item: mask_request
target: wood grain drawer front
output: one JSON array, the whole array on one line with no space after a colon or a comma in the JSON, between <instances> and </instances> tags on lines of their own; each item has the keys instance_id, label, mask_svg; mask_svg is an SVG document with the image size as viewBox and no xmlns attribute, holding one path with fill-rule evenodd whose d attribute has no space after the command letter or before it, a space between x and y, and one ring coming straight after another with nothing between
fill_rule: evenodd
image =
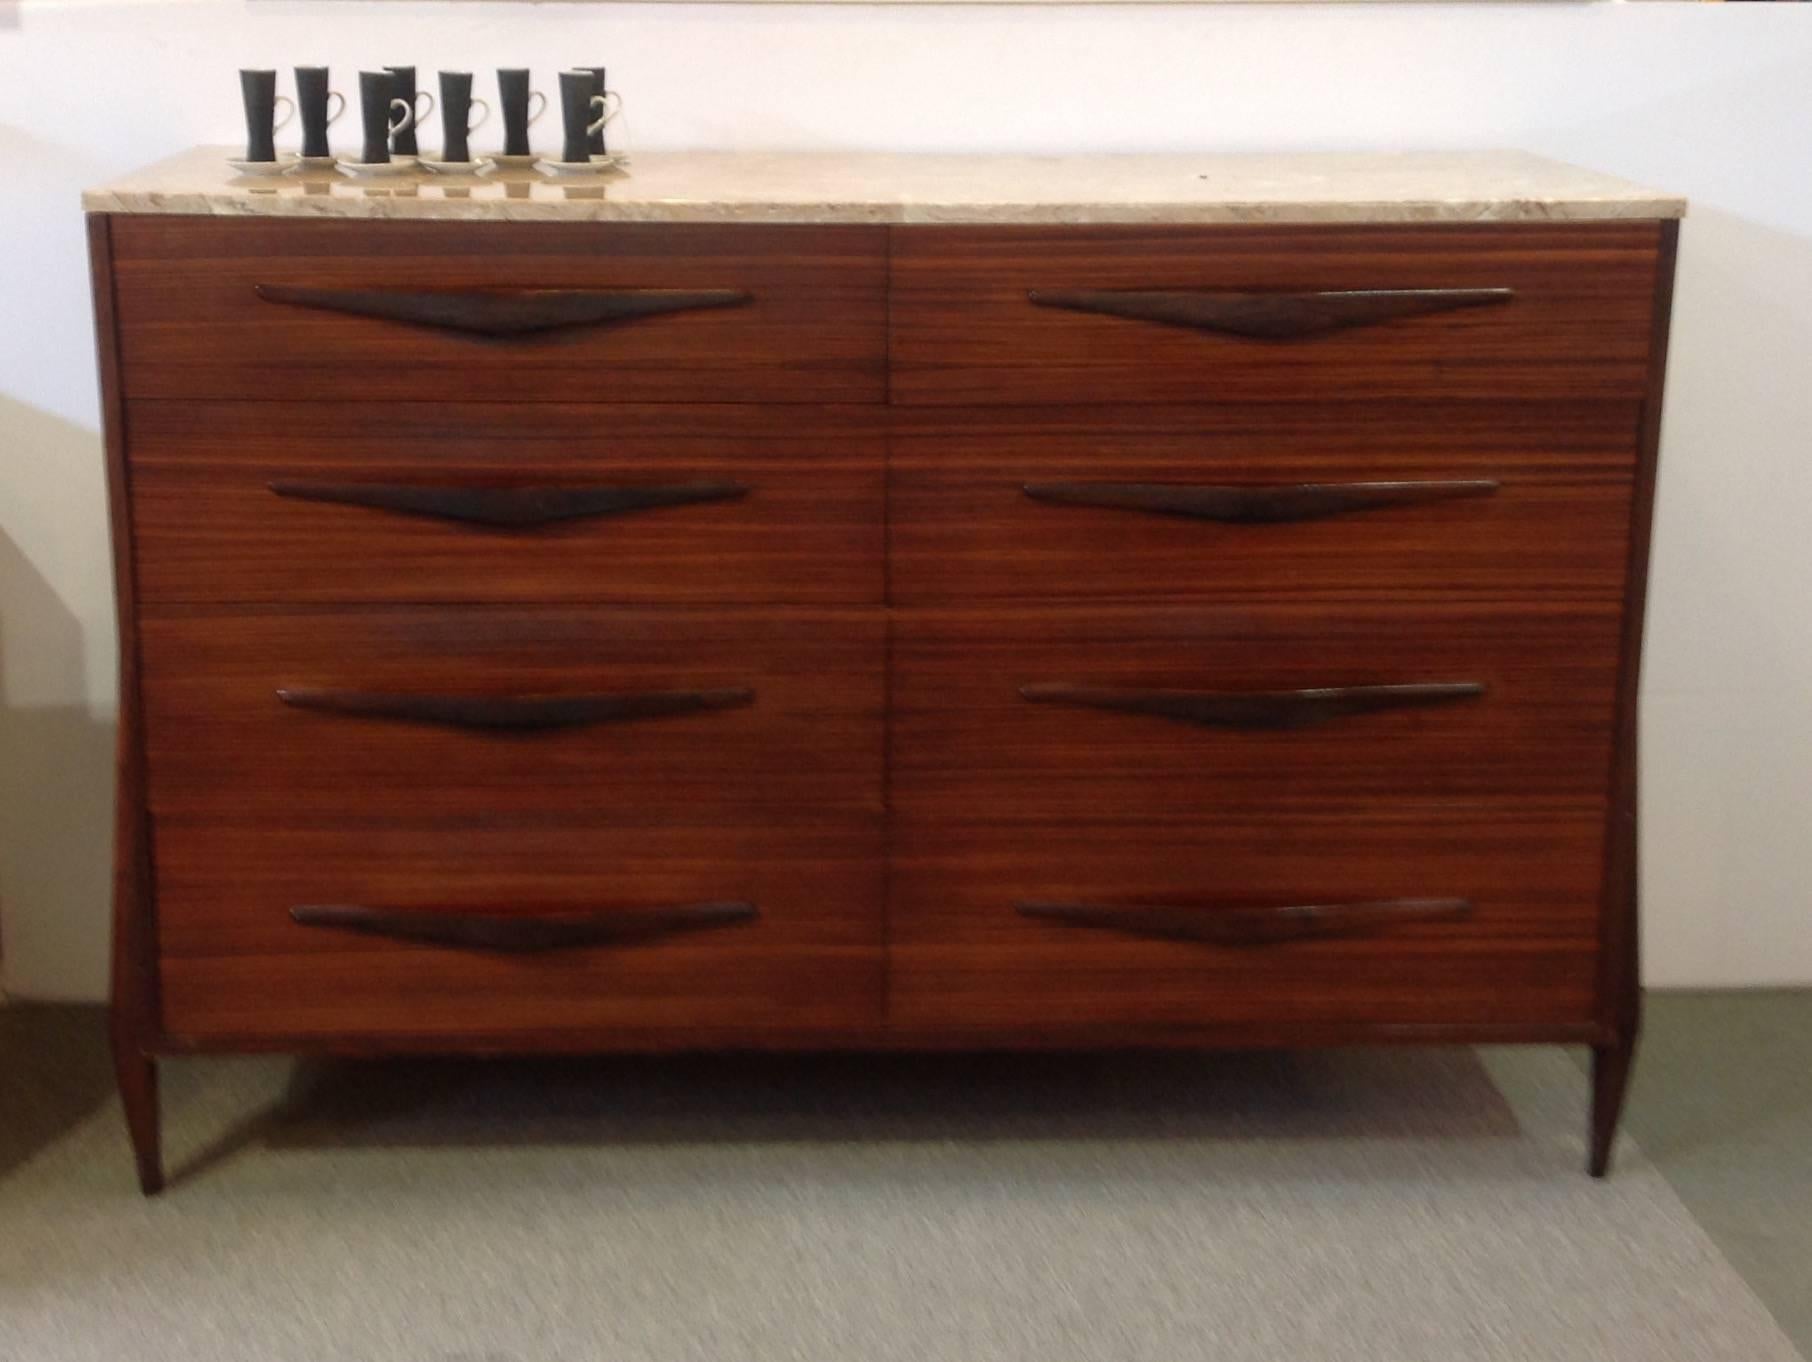
<instances>
[{"instance_id":1,"label":"wood grain drawer front","mask_svg":"<svg viewBox=\"0 0 1812 1362\"><path fill-rule=\"evenodd\" d=\"M289 221L126 216L112 223L125 396L388 401L879 401L885 392L885 236L882 228Z\"/></svg>"},{"instance_id":2,"label":"wood grain drawer front","mask_svg":"<svg viewBox=\"0 0 1812 1362\"><path fill-rule=\"evenodd\" d=\"M884 621L878 613L817 611L665 612L630 610L381 609L243 614L197 611L148 615L141 620L150 808L155 812L226 817L244 811L308 818L427 816L652 816L733 822L779 810L879 809L881 794Z\"/></svg>"},{"instance_id":3,"label":"wood grain drawer front","mask_svg":"<svg viewBox=\"0 0 1812 1362\"><path fill-rule=\"evenodd\" d=\"M1602 804L1608 766L1620 619L1613 609L1533 609L1333 605L1271 608L1149 607L902 612L895 623L891 768L893 807L906 816L960 819L1170 821L1264 808L1350 807L1376 799L1432 800L1489 795Z\"/></svg>"},{"instance_id":4,"label":"wood grain drawer front","mask_svg":"<svg viewBox=\"0 0 1812 1362\"><path fill-rule=\"evenodd\" d=\"M415 822L308 825L160 819L155 826L165 1027L181 1037L492 1036L547 1030L591 1030L602 1047L618 1032L641 1038L712 1028L789 1030L874 1025L881 1008L882 839L878 819L726 827L498 819L445 825ZM435 941L434 930L468 929L484 925L476 941Z\"/></svg>"},{"instance_id":5,"label":"wood grain drawer front","mask_svg":"<svg viewBox=\"0 0 1812 1362\"><path fill-rule=\"evenodd\" d=\"M1103 1027L1341 1023L1583 1023L1590 1020L1595 985L1597 904L1602 866L1602 818L1524 815L1511 806L1487 802L1405 814L1371 806L1277 820L1228 815L1189 825L974 827L906 822L895 829L891 904L890 1022L901 1025L1024 1028L1082 1038Z\"/></svg>"},{"instance_id":6,"label":"wood grain drawer front","mask_svg":"<svg viewBox=\"0 0 1812 1362\"><path fill-rule=\"evenodd\" d=\"M892 353L894 398L912 404L1271 401L1401 398L1638 397L1647 387L1651 313L1660 237L1656 223L1402 227L900 228L893 235Z\"/></svg>"},{"instance_id":7,"label":"wood grain drawer front","mask_svg":"<svg viewBox=\"0 0 1812 1362\"><path fill-rule=\"evenodd\" d=\"M864 408L436 405L207 403L141 402L131 408L134 528L141 596L146 603L505 601L679 603L877 604L882 599L885 439L879 411Z\"/></svg>"},{"instance_id":8,"label":"wood grain drawer front","mask_svg":"<svg viewBox=\"0 0 1812 1362\"><path fill-rule=\"evenodd\" d=\"M1180 597L1234 599L1388 594L1393 597L1620 600L1624 589L1637 413L1634 405L1523 406L1478 407L1446 405L1374 408L1228 406L900 412L894 420L889 508L893 597L902 604L946 604L990 598Z\"/></svg>"}]
</instances>

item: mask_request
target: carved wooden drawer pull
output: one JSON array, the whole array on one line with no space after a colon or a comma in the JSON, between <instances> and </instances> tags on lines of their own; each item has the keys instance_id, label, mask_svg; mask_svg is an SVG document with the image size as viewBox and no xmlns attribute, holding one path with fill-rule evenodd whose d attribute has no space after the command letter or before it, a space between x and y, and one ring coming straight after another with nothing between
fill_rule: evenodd
<instances>
[{"instance_id":1,"label":"carved wooden drawer pull","mask_svg":"<svg viewBox=\"0 0 1812 1362\"><path fill-rule=\"evenodd\" d=\"M496 952L519 953L576 949L601 945L633 943L667 935L720 928L753 920L759 915L754 903L725 901L642 909L532 917L509 914L477 913L437 910L391 910L355 905L305 905L292 908L291 917L298 925L339 930L402 940Z\"/></svg>"},{"instance_id":2,"label":"carved wooden drawer pull","mask_svg":"<svg viewBox=\"0 0 1812 1362\"><path fill-rule=\"evenodd\" d=\"M697 712L745 707L753 703L755 691L745 688L605 694L501 696L414 694L319 688L281 688L277 697L291 707L363 718L391 719L478 729L522 731L549 730L646 719Z\"/></svg>"},{"instance_id":3,"label":"carved wooden drawer pull","mask_svg":"<svg viewBox=\"0 0 1812 1362\"><path fill-rule=\"evenodd\" d=\"M1359 934L1411 923L1460 919L1472 913L1472 903L1460 898L1407 898L1342 904L1319 904L1264 908L1215 908L1155 905L1112 906L1085 903L1023 902L1016 905L1019 914L1080 928L1097 929L1163 939L1207 942L1231 946L1262 945L1307 938Z\"/></svg>"},{"instance_id":4,"label":"carved wooden drawer pull","mask_svg":"<svg viewBox=\"0 0 1812 1362\"><path fill-rule=\"evenodd\" d=\"M1045 683L1023 686L1019 694L1028 701L1128 712L1219 728L1250 730L1297 729L1349 716L1394 709L1431 706L1478 698L1487 688L1479 682L1444 682L1321 688L1267 692L1223 692Z\"/></svg>"},{"instance_id":5,"label":"carved wooden drawer pull","mask_svg":"<svg viewBox=\"0 0 1812 1362\"><path fill-rule=\"evenodd\" d=\"M752 301L752 294L740 290L596 289L457 289L337 288L260 284L254 286L258 296L266 301L490 337L516 337L560 328L625 322L661 314L738 305Z\"/></svg>"},{"instance_id":6,"label":"carved wooden drawer pull","mask_svg":"<svg viewBox=\"0 0 1812 1362\"><path fill-rule=\"evenodd\" d=\"M1274 293L1084 289L1029 290L1028 300L1039 306L1109 316L1261 340L1300 339L1406 317L1509 302L1515 291L1505 288L1436 288Z\"/></svg>"},{"instance_id":7,"label":"carved wooden drawer pull","mask_svg":"<svg viewBox=\"0 0 1812 1362\"><path fill-rule=\"evenodd\" d=\"M282 480L270 483L270 490L280 497L369 508L497 528L533 528L568 520L628 514L664 507L740 499L751 489L737 482L703 482L662 485L494 487Z\"/></svg>"},{"instance_id":8,"label":"carved wooden drawer pull","mask_svg":"<svg viewBox=\"0 0 1812 1362\"><path fill-rule=\"evenodd\" d=\"M1488 496L1498 491L1499 483L1489 480L1433 480L1425 481L1389 481L1263 486L1097 482L1056 482L1024 484L1024 495L1040 501L1185 517L1237 524L1303 521L1380 508Z\"/></svg>"}]
</instances>

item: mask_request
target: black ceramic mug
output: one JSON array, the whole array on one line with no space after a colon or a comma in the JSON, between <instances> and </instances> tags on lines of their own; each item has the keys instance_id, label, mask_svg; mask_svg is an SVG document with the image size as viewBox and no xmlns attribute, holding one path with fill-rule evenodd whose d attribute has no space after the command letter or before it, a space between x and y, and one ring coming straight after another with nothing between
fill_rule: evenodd
<instances>
[{"instance_id":1,"label":"black ceramic mug","mask_svg":"<svg viewBox=\"0 0 1812 1362\"><path fill-rule=\"evenodd\" d=\"M329 89L329 69L324 66L300 66L295 68L296 100L303 136L301 155L305 158L325 158L331 155L327 129L344 111L346 102L343 94Z\"/></svg>"},{"instance_id":2,"label":"black ceramic mug","mask_svg":"<svg viewBox=\"0 0 1812 1362\"><path fill-rule=\"evenodd\" d=\"M484 122L490 111L488 103L472 96L473 73L441 71L439 75L440 103L443 125L443 160L452 163L470 162L469 134ZM471 116L474 105L481 111L475 121Z\"/></svg>"},{"instance_id":3,"label":"black ceramic mug","mask_svg":"<svg viewBox=\"0 0 1812 1362\"><path fill-rule=\"evenodd\" d=\"M395 77L391 71L362 71L359 76L363 135L363 153L361 159L365 164L381 164L390 162L392 135L411 125L414 115L412 106L397 96Z\"/></svg>"},{"instance_id":4,"label":"black ceramic mug","mask_svg":"<svg viewBox=\"0 0 1812 1362\"><path fill-rule=\"evenodd\" d=\"M287 123L295 110L294 102L276 93L276 70L241 69L240 74L247 131L247 146L245 159L249 162L275 162L274 132ZM280 104L287 106L287 111L279 122L275 108Z\"/></svg>"},{"instance_id":5,"label":"black ceramic mug","mask_svg":"<svg viewBox=\"0 0 1812 1362\"><path fill-rule=\"evenodd\" d=\"M559 76L564 132L562 160L572 164L589 162L593 135L601 132L610 115L606 96L595 91L596 78L592 72L582 69L561 72Z\"/></svg>"},{"instance_id":6,"label":"black ceramic mug","mask_svg":"<svg viewBox=\"0 0 1812 1362\"><path fill-rule=\"evenodd\" d=\"M498 71L500 110L505 132L503 151L504 156L527 156L531 154L529 127L545 110L547 101L544 93L530 90L530 71L525 68L503 68Z\"/></svg>"},{"instance_id":7,"label":"black ceramic mug","mask_svg":"<svg viewBox=\"0 0 1812 1362\"><path fill-rule=\"evenodd\" d=\"M394 98L400 99L408 106L411 116L405 125L395 130L392 137L392 150L396 155L413 157L419 155L419 149L416 130L420 122L433 112L435 106L433 95L426 91L417 91L414 66L388 66L384 68L395 77ZM427 109L422 109L419 102L427 99Z\"/></svg>"},{"instance_id":8,"label":"black ceramic mug","mask_svg":"<svg viewBox=\"0 0 1812 1362\"><path fill-rule=\"evenodd\" d=\"M594 75L593 94L611 98L612 92L608 91L605 66L577 67L573 69L588 71ZM607 151L604 126L599 126L590 136L590 154L595 155L604 155Z\"/></svg>"}]
</instances>

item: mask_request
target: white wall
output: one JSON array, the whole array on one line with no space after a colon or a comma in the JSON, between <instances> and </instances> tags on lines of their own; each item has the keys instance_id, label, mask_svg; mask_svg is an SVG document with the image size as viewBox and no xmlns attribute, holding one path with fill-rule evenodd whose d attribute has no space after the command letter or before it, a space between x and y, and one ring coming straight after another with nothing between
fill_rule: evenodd
<instances>
[{"instance_id":1,"label":"white wall","mask_svg":"<svg viewBox=\"0 0 1812 1362\"><path fill-rule=\"evenodd\" d=\"M20 996L95 997L103 992L114 645L79 189L191 143L236 136L238 66L328 62L340 70L411 60L424 69L607 62L627 98L635 145L999 150L1522 146L1685 193L1694 200L1683 240L1653 581L1643 752L1648 976L1655 984L1812 983L1812 639L1806 625L1812 570L1812 6L1653 4L1065 7L1010 8L440 4L217 0L9 4L0 0L0 802L0 886L5 985Z\"/></svg>"}]
</instances>

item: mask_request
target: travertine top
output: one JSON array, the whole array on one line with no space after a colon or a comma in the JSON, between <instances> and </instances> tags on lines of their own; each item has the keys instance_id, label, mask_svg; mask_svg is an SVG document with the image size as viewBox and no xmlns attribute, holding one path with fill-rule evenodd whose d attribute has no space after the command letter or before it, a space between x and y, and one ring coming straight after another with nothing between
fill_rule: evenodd
<instances>
[{"instance_id":1,"label":"travertine top","mask_svg":"<svg viewBox=\"0 0 1812 1362\"><path fill-rule=\"evenodd\" d=\"M530 167L450 177L427 172L361 182L329 170L255 179L238 175L227 164L231 148L197 148L84 195L84 208L93 212L307 217L805 223L1010 223L1433 222L1672 218L1684 215L1684 199L1518 151L1466 152L1001 156L864 153L639 152L622 168L582 180L552 180Z\"/></svg>"}]
</instances>

